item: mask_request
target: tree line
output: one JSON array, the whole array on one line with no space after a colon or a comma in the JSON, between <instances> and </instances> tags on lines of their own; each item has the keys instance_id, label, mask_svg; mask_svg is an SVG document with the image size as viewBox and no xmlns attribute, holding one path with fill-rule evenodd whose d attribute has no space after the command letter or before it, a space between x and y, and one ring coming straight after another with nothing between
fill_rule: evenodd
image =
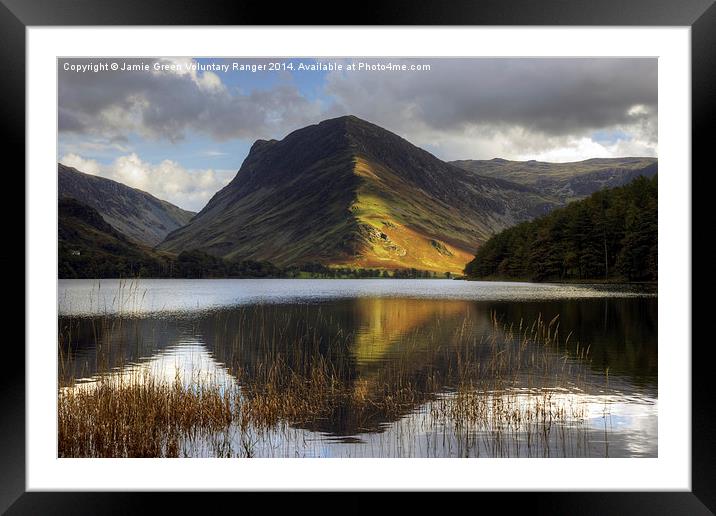
<instances>
[{"instance_id":1,"label":"tree line","mask_svg":"<svg viewBox=\"0 0 716 516\"><path fill-rule=\"evenodd\" d=\"M310 263L280 267L268 261L244 260L226 260L198 250L184 251L175 257L171 256L138 252L133 249L110 242L100 248L71 245L60 242L59 257L59 278L178 278L195 279L218 278L339 278L352 279L375 278L414 279L447 277L442 274L416 269L397 269L392 271L381 269L342 267L329 267L319 263Z\"/></svg>"},{"instance_id":2,"label":"tree line","mask_svg":"<svg viewBox=\"0 0 716 516\"><path fill-rule=\"evenodd\" d=\"M297 272L308 273L310 277L321 278L352 278L356 279L369 278L419 279L450 278L450 272L441 273L413 268L399 269L389 270L385 269L363 268L339 267L329 267L320 263L305 263L297 267L289 267L288 270L293 270Z\"/></svg>"},{"instance_id":3,"label":"tree line","mask_svg":"<svg viewBox=\"0 0 716 516\"><path fill-rule=\"evenodd\" d=\"M650 178L640 176L626 186L598 191L585 199L571 203L542 217L507 229L495 235L482 245L464 271L468 278L496 279L503 278L538 281L569 280L657 281L658 230L657 225L657 175Z\"/></svg>"}]
</instances>

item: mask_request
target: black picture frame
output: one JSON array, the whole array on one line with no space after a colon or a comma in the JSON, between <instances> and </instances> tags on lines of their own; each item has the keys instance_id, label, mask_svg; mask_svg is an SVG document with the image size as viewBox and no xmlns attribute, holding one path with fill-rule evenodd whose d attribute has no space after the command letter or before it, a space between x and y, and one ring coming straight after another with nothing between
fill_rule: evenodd
<instances>
[{"instance_id":1,"label":"black picture frame","mask_svg":"<svg viewBox=\"0 0 716 516\"><path fill-rule=\"evenodd\" d=\"M432 2L403 0L361 1L349 16L335 4L316 2L275 4L266 2L207 0L198 3L187 0L0 0L0 89L2 93L0 118L6 131L3 143L19 159L15 170L24 170L25 126L25 31L28 26L128 25L293 25L297 24L356 25L503 25L608 26L691 26L692 41L692 168L702 168L705 177L712 144L709 129L713 127L716 86L716 7L713 0L552 0L539 2L532 0L499 0ZM710 342L697 340L694 333L692 351L692 488L691 492L549 493L510 493L510 505L529 503L531 512L555 514L713 514L716 510L716 438L711 410L716 393L711 379ZM160 496L165 511L186 507L185 493L55 493L25 492L25 368L7 369L2 376L0 431L0 510L12 514L92 514L141 512L151 507L149 499ZM312 504L311 508L368 508L370 503L354 492L355 501L338 505L331 495L322 494L320 505ZM691 215L695 227L710 233L709 218L694 196ZM23 348L6 345L6 359L11 364L25 364ZM692 291L693 320L705 320L707 305L698 305ZM701 259L708 259L708 253L696 254L692 245L692 271ZM241 494L245 503L255 503L262 494ZM417 495L403 507L424 504L422 496ZM708 194L693 185L705 181L692 175L692 191ZM213 504L230 496L211 493ZM505 495L486 493L479 496L488 499ZM24 180L16 187L24 192ZM14 242L25 240L18 233ZM688 343L673 343L687 348ZM696 289L708 288L700 283Z\"/></svg>"}]
</instances>

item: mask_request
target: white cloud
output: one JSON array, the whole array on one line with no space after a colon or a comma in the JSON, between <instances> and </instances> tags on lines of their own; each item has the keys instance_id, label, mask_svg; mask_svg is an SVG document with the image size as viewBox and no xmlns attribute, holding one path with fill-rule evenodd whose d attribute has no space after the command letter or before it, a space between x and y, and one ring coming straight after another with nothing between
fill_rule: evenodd
<instances>
[{"instance_id":1,"label":"white cloud","mask_svg":"<svg viewBox=\"0 0 716 516\"><path fill-rule=\"evenodd\" d=\"M657 156L657 143L653 137L650 123L640 121L634 124L608 127L604 131L622 134L623 138L610 142L602 142L592 139L592 131L581 131L573 135L548 135L519 126L466 125L461 131L448 132L417 124L407 133L399 133L414 144L424 148L443 160L501 158L513 160L532 160L559 162L576 161L591 158L601 158L635 156Z\"/></svg>"},{"instance_id":2,"label":"white cloud","mask_svg":"<svg viewBox=\"0 0 716 516\"><path fill-rule=\"evenodd\" d=\"M217 93L227 91L219 76L211 71L204 71L200 74L197 69L191 65L195 64L195 59L187 57L174 57L172 58L161 58L157 61L170 64L175 66L165 71L158 71L152 72L157 75L166 74L175 74L181 76L189 76L196 85L202 90L206 92Z\"/></svg>"},{"instance_id":3,"label":"white cloud","mask_svg":"<svg viewBox=\"0 0 716 516\"><path fill-rule=\"evenodd\" d=\"M589 158L634 157L656 156L656 147L649 142L634 140L619 140L612 144L606 145L585 137L577 139L570 139L564 146L556 147L538 153L525 155L518 155L513 159L522 160L535 159L539 161L556 162L570 162L583 160Z\"/></svg>"},{"instance_id":4,"label":"white cloud","mask_svg":"<svg viewBox=\"0 0 716 516\"><path fill-rule=\"evenodd\" d=\"M132 151L129 146L119 143L106 141L95 139L72 142L62 142L63 154L82 154L89 153L96 155L110 156L119 153L127 153Z\"/></svg>"},{"instance_id":5,"label":"white cloud","mask_svg":"<svg viewBox=\"0 0 716 516\"><path fill-rule=\"evenodd\" d=\"M143 161L135 152L118 157L110 164L106 165L92 159L87 159L77 154L70 153L63 156L59 162L83 172L110 179L147 192L159 198L191 211L199 211L217 191L230 182L236 172L232 170L217 170L213 169L189 170L172 160L164 160L156 164Z\"/></svg>"}]
</instances>

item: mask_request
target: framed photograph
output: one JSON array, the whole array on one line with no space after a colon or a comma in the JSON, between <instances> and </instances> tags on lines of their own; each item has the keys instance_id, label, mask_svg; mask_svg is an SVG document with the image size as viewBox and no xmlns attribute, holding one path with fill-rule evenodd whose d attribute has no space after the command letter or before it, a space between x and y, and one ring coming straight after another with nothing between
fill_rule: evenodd
<instances>
[{"instance_id":1,"label":"framed photograph","mask_svg":"<svg viewBox=\"0 0 716 516\"><path fill-rule=\"evenodd\" d=\"M24 143L25 239L25 350L13 349L3 399L1 507L11 513L135 511L138 491L414 491L525 492L549 503L549 513L612 512L711 514L715 506L708 346L692 346L692 222L692 163L705 159L707 129L713 122L715 11L711 1L663 2L501 2L416 5L391 2L365 6L349 22L317 21L293 7L279 15L257 5L196 4L177 11L171 2L4 2L1 11L4 111L15 156Z\"/></svg>"}]
</instances>

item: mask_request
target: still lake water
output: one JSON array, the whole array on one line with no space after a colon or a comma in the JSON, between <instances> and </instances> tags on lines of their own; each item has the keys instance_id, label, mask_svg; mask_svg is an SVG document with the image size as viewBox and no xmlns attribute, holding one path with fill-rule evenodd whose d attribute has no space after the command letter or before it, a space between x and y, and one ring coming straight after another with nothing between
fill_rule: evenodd
<instances>
[{"instance_id":1,"label":"still lake water","mask_svg":"<svg viewBox=\"0 0 716 516\"><path fill-rule=\"evenodd\" d=\"M369 400L394 396L408 385L414 390L410 402L388 412L377 402L374 411L340 403L318 418L296 418L250 434L252 456L281 457L506 457L657 457L657 295L633 287L429 280L264 280L59 280L58 293L60 344L59 386L90 385L103 377L146 371L170 381L178 375L194 379L198 376L220 384L239 384L261 371L269 357L287 357L288 371L301 368L294 347L308 345L329 364L340 364L340 380ZM554 344L521 358L516 371L511 367L509 380L479 394L486 410L473 425L461 424L450 404L468 385L480 385L477 376L499 356L489 345L497 330L503 339L512 339L537 321L554 322L549 331L559 335ZM562 417L546 430L544 421L534 435L522 421L535 405L547 401ZM184 446L184 456L233 455L207 441ZM497 408L508 407L517 423L495 417ZM539 374L530 371L536 355L541 362ZM243 449L239 441L227 449Z\"/></svg>"}]
</instances>

